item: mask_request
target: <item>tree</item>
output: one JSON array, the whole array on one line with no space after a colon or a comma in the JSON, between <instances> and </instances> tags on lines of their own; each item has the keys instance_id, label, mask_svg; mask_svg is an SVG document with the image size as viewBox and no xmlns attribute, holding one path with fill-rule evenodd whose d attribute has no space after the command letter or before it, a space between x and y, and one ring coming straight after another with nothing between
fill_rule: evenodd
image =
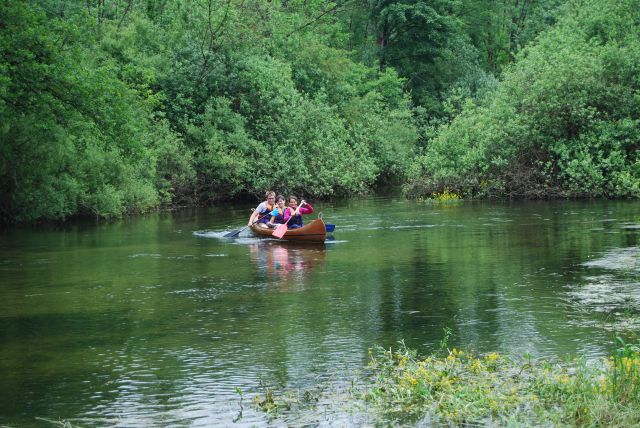
<instances>
[{"instance_id":1,"label":"tree","mask_svg":"<svg viewBox=\"0 0 640 428\"><path fill-rule=\"evenodd\" d=\"M640 197L640 106L638 77L640 70L640 16L638 0L629 0L613 3L596 0L586 0L563 17L556 28L540 36L536 43L521 52L514 66L506 72L501 86L485 104L468 106L450 125L444 125L417 165L413 190L427 192L449 187L470 196L549 197Z\"/></svg>"}]
</instances>

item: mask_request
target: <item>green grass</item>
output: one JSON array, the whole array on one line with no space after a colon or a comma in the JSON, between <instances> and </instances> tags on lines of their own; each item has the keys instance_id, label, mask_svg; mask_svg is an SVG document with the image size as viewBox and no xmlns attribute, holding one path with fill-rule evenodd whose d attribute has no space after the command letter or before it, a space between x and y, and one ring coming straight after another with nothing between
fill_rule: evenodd
<instances>
[{"instance_id":1,"label":"green grass","mask_svg":"<svg viewBox=\"0 0 640 428\"><path fill-rule=\"evenodd\" d=\"M401 344L396 350L378 349L372 352L369 366L371 375L361 396L382 418L400 421L427 419L434 425L550 426L621 427L640 426L640 354L637 346L622 343L612 357L597 364L589 364L581 358L560 364L545 360L535 361L528 359L517 361L495 353L480 355L454 349L421 358Z\"/></svg>"},{"instance_id":2,"label":"green grass","mask_svg":"<svg viewBox=\"0 0 640 428\"><path fill-rule=\"evenodd\" d=\"M426 357L420 357L402 343L395 349L378 348L370 351L370 361L365 375L344 395L340 396L341 406L366 415L367 420L379 424L410 426L494 426L517 427L543 426L564 427L640 427L640 346L625 343L617 337L617 347L610 357L596 362L578 358L560 363L548 360L533 360L530 356L517 360L495 353L477 355L472 352L446 348L446 336L440 350ZM281 412L303 411L305 400L300 392L295 397L266 391L265 395L254 399L255 406L275 417Z\"/></svg>"}]
</instances>

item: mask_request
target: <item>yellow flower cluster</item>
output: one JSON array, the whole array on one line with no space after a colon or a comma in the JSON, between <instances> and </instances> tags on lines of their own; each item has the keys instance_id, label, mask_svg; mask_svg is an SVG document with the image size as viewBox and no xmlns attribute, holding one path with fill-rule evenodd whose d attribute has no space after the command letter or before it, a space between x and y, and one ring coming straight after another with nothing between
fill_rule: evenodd
<instances>
[{"instance_id":1,"label":"yellow flower cluster","mask_svg":"<svg viewBox=\"0 0 640 428\"><path fill-rule=\"evenodd\" d=\"M635 355L630 357L624 356L619 359L618 368L622 370L627 376L634 374L640 374L640 355Z\"/></svg>"},{"instance_id":2,"label":"yellow flower cluster","mask_svg":"<svg viewBox=\"0 0 640 428\"><path fill-rule=\"evenodd\" d=\"M545 361L520 363L494 352L479 356L453 348L444 355L438 352L421 360L415 353L403 347L400 351L394 352L390 350L372 360L371 368L376 375L377 382L368 397L391 413L414 414L428 414L445 424L456 425L472 421L484 421L488 418L498 420L515 415L525 421L539 421L542 426L551 426L561 418L577 425L588 425L602 416L596 416L587 410L590 402L602 404L602 400L612 405L606 408L616 410L619 403L630 406L640 406L640 354L627 353L610 360L605 368L586 365L584 361L576 360L571 367L554 362ZM640 426L640 417L633 416L630 420ZM620 416L635 414L619 412Z\"/></svg>"},{"instance_id":3,"label":"yellow flower cluster","mask_svg":"<svg viewBox=\"0 0 640 428\"><path fill-rule=\"evenodd\" d=\"M440 193L434 193L432 194L430 199L439 201L440 202L445 202L458 201L462 199L462 197L458 194L454 192L449 191L449 190L450 189L446 188Z\"/></svg>"}]
</instances>

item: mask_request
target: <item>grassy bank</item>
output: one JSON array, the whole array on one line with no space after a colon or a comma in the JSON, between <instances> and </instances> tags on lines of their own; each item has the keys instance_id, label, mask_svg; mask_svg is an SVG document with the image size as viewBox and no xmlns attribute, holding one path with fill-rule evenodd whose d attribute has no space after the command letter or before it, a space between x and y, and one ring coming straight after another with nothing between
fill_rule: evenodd
<instances>
[{"instance_id":1,"label":"grassy bank","mask_svg":"<svg viewBox=\"0 0 640 428\"><path fill-rule=\"evenodd\" d=\"M376 421L396 425L461 426L552 426L623 427L640 426L640 346L622 343L619 339L618 347L609 358L594 362L578 359L561 363L527 358L517 360L495 353L480 355L446 347L426 357L420 357L402 344L396 349L377 349L371 351L368 374L360 386L351 388L349 396L354 408L362 410ZM278 397L271 395L265 400L256 400L257 405L269 413L292 409L290 400L285 407Z\"/></svg>"}]
</instances>

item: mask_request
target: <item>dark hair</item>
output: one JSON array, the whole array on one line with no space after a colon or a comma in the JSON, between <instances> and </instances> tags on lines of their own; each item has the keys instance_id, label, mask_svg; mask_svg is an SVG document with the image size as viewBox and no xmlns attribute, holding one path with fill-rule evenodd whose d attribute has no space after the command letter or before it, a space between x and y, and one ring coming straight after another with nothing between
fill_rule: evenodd
<instances>
[{"instance_id":1,"label":"dark hair","mask_svg":"<svg viewBox=\"0 0 640 428\"><path fill-rule=\"evenodd\" d=\"M295 196L294 195L290 195L288 201L290 202L292 199L296 201L297 204L298 202L298 198Z\"/></svg>"},{"instance_id":2,"label":"dark hair","mask_svg":"<svg viewBox=\"0 0 640 428\"><path fill-rule=\"evenodd\" d=\"M279 202L280 200L285 201L285 197L282 195L278 195L276 198L276 202Z\"/></svg>"}]
</instances>

